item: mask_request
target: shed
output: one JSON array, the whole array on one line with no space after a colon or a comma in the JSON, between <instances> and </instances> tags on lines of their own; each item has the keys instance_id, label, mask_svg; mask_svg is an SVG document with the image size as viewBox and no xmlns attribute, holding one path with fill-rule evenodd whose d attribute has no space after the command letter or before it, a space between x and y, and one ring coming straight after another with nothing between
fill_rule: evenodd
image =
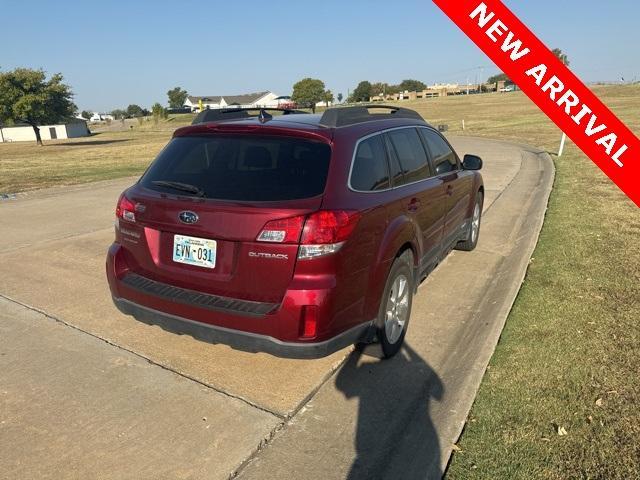
<instances>
[{"instance_id":1,"label":"shed","mask_svg":"<svg viewBox=\"0 0 640 480\"><path fill-rule=\"evenodd\" d=\"M90 135L86 120L71 118L54 125L43 125L39 127L42 140L62 139L82 137ZM4 126L0 127L0 142L36 141L35 133L31 125L21 123L10 126Z\"/></svg>"}]
</instances>

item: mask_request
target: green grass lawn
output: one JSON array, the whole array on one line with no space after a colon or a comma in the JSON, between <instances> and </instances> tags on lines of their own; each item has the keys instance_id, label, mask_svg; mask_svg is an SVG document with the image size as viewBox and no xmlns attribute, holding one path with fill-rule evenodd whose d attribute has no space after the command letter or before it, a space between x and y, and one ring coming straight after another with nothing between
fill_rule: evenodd
<instances>
[{"instance_id":1,"label":"green grass lawn","mask_svg":"<svg viewBox=\"0 0 640 480\"><path fill-rule=\"evenodd\" d=\"M529 479L536 478L625 479L640 478L640 248L640 211L576 147L569 143L564 155L555 159L557 174L543 230L524 283L488 369L459 444L461 451L454 455L448 473L448 479ZM526 143L557 152L561 132L520 93L441 99L414 105L433 123L447 123L455 134L461 133L461 119L466 119L466 134L486 136ZM640 132L640 87L634 86L596 88L596 93L635 132Z\"/></svg>"}]
</instances>

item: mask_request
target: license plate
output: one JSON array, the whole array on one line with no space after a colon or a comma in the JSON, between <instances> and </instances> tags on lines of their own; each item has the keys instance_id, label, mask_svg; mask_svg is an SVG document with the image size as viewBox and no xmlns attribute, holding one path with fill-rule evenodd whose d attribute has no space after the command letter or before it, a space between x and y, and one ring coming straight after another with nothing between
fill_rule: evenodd
<instances>
[{"instance_id":1,"label":"license plate","mask_svg":"<svg viewBox=\"0 0 640 480\"><path fill-rule=\"evenodd\" d=\"M173 256L173 261L176 262L207 268L215 268L216 260L216 251L217 245L215 240L206 239L194 237L178 235L174 235Z\"/></svg>"}]
</instances>

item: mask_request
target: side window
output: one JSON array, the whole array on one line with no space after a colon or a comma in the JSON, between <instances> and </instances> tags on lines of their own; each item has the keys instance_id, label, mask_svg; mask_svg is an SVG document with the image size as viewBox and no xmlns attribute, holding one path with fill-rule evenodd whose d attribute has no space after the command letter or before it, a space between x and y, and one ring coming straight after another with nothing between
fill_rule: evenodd
<instances>
[{"instance_id":1,"label":"side window","mask_svg":"<svg viewBox=\"0 0 640 480\"><path fill-rule=\"evenodd\" d=\"M423 128L420 129L420 133L425 141L431 153L433 166L436 175L444 174L458 169L457 159L455 154L443 138L438 134L432 131Z\"/></svg>"},{"instance_id":2,"label":"side window","mask_svg":"<svg viewBox=\"0 0 640 480\"><path fill-rule=\"evenodd\" d=\"M391 178L392 186L400 186L404 184L402 169L399 162L398 158L391 141L387 135L384 135L384 141L387 148L389 159L390 176Z\"/></svg>"},{"instance_id":3,"label":"side window","mask_svg":"<svg viewBox=\"0 0 640 480\"><path fill-rule=\"evenodd\" d=\"M402 184L406 184L411 183L425 179L430 176L430 171L427 156L416 129L412 128L403 128L405 129L394 130L388 133L390 141L397 156L404 175Z\"/></svg>"},{"instance_id":4,"label":"side window","mask_svg":"<svg viewBox=\"0 0 640 480\"><path fill-rule=\"evenodd\" d=\"M376 135L360 142L358 146L353 165L350 182L352 188L359 191L372 191L383 190L389 188L389 173L386 153L384 144L380 135Z\"/></svg>"}]
</instances>

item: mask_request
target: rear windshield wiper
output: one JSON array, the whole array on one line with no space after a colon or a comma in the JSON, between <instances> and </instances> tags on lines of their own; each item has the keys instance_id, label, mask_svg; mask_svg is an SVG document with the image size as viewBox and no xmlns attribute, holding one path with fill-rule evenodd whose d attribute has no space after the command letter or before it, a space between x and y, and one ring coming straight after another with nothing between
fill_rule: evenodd
<instances>
[{"instance_id":1,"label":"rear windshield wiper","mask_svg":"<svg viewBox=\"0 0 640 480\"><path fill-rule=\"evenodd\" d=\"M203 190L196 186L189 184L178 182L172 181L159 180L155 181L150 182L157 186L172 188L172 189L189 193L193 194L199 197L203 197L205 193Z\"/></svg>"}]
</instances>

